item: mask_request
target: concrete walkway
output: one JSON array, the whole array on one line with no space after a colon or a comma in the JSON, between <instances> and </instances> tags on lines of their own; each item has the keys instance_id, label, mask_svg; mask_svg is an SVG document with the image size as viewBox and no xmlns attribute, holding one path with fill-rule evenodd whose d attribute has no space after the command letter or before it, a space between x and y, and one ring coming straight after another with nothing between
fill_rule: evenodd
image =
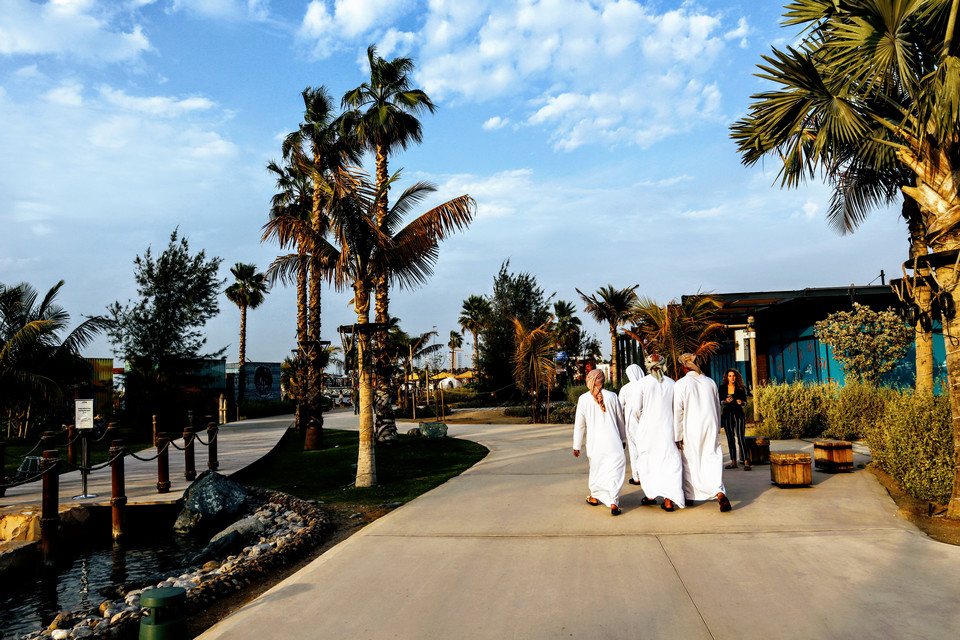
<instances>
[{"instance_id":1,"label":"concrete walkway","mask_svg":"<svg viewBox=\"0 0 960 640\"><path fill-rule=\"evenodd\" d=\"M292 415L260 419L246 420L221 426L217 440L219 472L228 475L241 469L261 458L273 448L293 421ZM157 460L141 461L129 455L124 458L125 486L129 504L174 502L180 498L190 482L184 478L184 452L171 447L169 451L169 473L171 485L169 493L157 494ZM108 505L111 495L111 471L108 467L90 473L88 477L87 494L96 494L96 498L77 500L73 497L82 494L81 476L79 470L60 475L60 509L65 510L73 506ZM39 481L8 488L5 497L0 498L0 513L31 507L40 508L42 485ZM195 468L198 474L207 468L208 447L197 444L195 448ZM157 454L154 448L136 454L144 458L152 458ZM198 434L206 442L206 430ZM183 447L182 438L174 442Z\"/></svg>"},{"instance_id":2,"label":"concrete walkway","mask_svg":"<svg viewBox=\"0 0 960 640\"><path fill-rule=\"evenodd\" d=\"M815 471L813 488L782 490L770 484L769 466L726 471L724 479L735 510L721 515L715 502L698 503L675 513L640 506L641 490L625 485L621 517L611 517L607 508L587 506L587 462L571 455L572 426L494 425L450 425L450 435L479 441L492 451L479 465L369 525L202 635L202 639L327 638L333 639L600 638L688 639L811 638L957 638L960 632L960 548L934 542L897 515L893 501L868 471L831 475ZM327 427L355 428L353 414L329 414ZM813 450L809 442L774 442L774 450Z\"/></svg>"}]
</instances>

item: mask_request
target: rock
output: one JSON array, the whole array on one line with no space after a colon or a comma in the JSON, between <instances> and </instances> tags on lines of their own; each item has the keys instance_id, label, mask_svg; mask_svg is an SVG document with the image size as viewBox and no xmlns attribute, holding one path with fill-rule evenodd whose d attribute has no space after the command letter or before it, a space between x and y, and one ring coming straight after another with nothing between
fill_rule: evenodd
<instances>
[{"instance_id":1,"label":"rock","mask_svg":"<svg viewBox=\"0 0 960 640\"><path fill-rule=\"evenodd\" d=\"M52 632L51 637L55 640L67 640L70 636L70 629L57 629Z\"/></svg>"},{"instance_id":2,"label":"rock","mask_svg":"<svg viewBox=\"0 0 960 640\"><path fill-rule=\"evenodd\" d=\"M214 531L224 527L233 521L243 508L246 502L247 492L244 486L229 480L223 475L205 470L184 492L184 505L174 525L174 532L195 535L200 535L204 532Z\"/></svg>"},{"instance_id":3,"label":"rock","mask_svg":"<svg viewBox=\"0 0 960 640\"><path fill-rule=\"evenodd\" d=\"M53 620L48 627L49 630L59 630L72 628L76 623L77 617L74 613L67 611L62 611Z\"/></svg>"},{"instance_id":4,"label":"rock","mask_svg":"<svg viewBox=\"0 0 960 640\"><path fill-rule=\"evenodd\" d=\"M212 560L207 562L202 566L202 570L207 571L211 571L220 567L220 563L216 560Z\"/></svg>"},{"instance_id":5,"label":"rock","mask_svg":"<svg viewBox=\"0 0 960 640\"><path fill-rule=\"evenodd\" d=\"M99 610L100 615L102 616L105 611L113 606L113 602L108 600L103 602L99 605L98 611Z\"/></svg>"},{"instance_id":6,"label":"rock","mask_svg":"<svg viewBox=\"0 0 960 640\"><path fill-rule=\"evenodd\" d=\"M223 537L234 531L240 533L244 539L249 540L258 536L267 529L265 525L258 517L254 515L239 520L218 533L211 538L210 543L214 543Z\"/></svg>"},{"instance_id":7,"label":"rock","mask_svg":"<svg viewBox=\"0 0 960 640\"><path fill-rule=\"evenodd\" d=\"M416 427L409 429L406 433L407 436L417 437L421 437L423 435L420 428Z\"/></svg>"},{"instance_id":8,"label":"rock","mask_svg":"<svg viewBox=\"0 0 960 640\"><path fill-rule=\"evenodd\" d=\"M94 630L88 626L78 626L73 629L69 635L73 638L84 638L92 636L94 634Z\"/></svg>"},{"instance_id":9,"label":"rock","mask_svg":"<svg viewBox=\"0 0 960 640\"><path fill-rule=\"evenodd\" d=\"M441 438L447 436L447 425L442 422L420 422L420 429L423 436L429 438Z\"/></svg>"}]
</instances>

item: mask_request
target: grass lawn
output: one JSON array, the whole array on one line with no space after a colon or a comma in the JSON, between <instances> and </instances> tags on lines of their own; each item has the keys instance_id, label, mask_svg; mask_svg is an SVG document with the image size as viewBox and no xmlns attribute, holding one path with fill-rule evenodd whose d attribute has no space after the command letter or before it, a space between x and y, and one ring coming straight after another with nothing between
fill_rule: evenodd
<instances>
[{"instance_id":1,"label":"grass lawn","mask_svg":"<svg viewBox=\"0 0 960 640\"><path fill-rule=\"evenodd\" d=\"M296 429L289 429L273 451L250 467L232 475L231 479L246 485L265 487L300 497L329 503L346 503L360 505L376 505L388 502L404 503L458 475L486 456L488 451L484 446L469 441L452 438L428 438L399 435L399 442L393 446L377 446L376 451L377 487L353 488L358 454L358 435L357 431L324 430L324 449L317 451L305 451Z\"/></svg>"}]
</instances>

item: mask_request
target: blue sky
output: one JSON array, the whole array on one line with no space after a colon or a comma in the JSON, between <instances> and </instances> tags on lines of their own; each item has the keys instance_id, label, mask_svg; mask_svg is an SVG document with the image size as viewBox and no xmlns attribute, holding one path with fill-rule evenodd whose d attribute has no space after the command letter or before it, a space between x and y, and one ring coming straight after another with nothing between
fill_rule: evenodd
<instances>
[{"instance_id":1,"label":"blue sky","mask_svg":"<svg viewBox=\"0 0 960 640\"><path fill-rule=\"evenodd\" d=\"M439 187L428 207L466 192L479 203L471 229L444 242L432 281L417 291L394 291L391 310L410 334L437 328L444 343L456 324L462 300L472 294L489 295L500 264L534 274L545 291L582 307L575 291L639 284L638 292L662 303L699 290L724 292L870 284L880 273L898 274L908 246L898 207L876 211L854 235L838 236L823 220L830 191L817 182L792 192L779 189L774 162L750 168L742 167L727 129L765 85L751 74L771 46L787 46L798 33L779 26L781 4L764 0L680 2L551 0L513 2L478 0L0 0L0 283L28 282L43 292L62 278L67 282L58 299L76 319L135 297L133 259L151 245L159 252L176 226L196 250L223 257L223 276L236 261L267 267L279 250L258 240L275 187L264 165L279 158L280 139L301 121L303 88L324 85L337 97L364 81L366 47L374 43L383 57L407 56L416 59L415 81L438 105L437 114L423 117L424 143L391 157L390 170L405 169L403 186L426 179ZM295 345L295 294L279 285L248 318L248 358L278 361ZM222 297L220 315L206 326L210 350L228 346L227 359L237 359L239 310ZM338 342L334 327L354 321L347 292L324 292L324 338ZM110 345L100 339L84 355L110 357ZM605 345L607 331L580 314Z\"/></svg>"}]
</instances>

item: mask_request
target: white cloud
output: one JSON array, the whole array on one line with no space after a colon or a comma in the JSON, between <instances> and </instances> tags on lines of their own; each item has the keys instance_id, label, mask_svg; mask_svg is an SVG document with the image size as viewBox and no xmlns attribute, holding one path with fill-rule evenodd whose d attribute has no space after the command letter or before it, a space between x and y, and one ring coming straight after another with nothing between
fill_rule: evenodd
<instances>
[{"instance_id":1,"label":"white cloud","mask_svg":"<svg viewBox=\"0 0 960 640\"><path fill-rule=\"evenodd\" d=\"M808 200L801 208L802 212L801 216L803 220L811 221L816 218L820 210L820 205L812 200Z\"/></svg>"},{"instance_id":2,"label":"white cloud","mask_svg":"<svg viewBox=\"0 0 960 640\"><path fill-rule=\"evenodd\" d=\"M368 39L371 33L385 37L384 44L388 51L399 49L398 45L411 45L415 36L390 27L394 21L414 5L406 0L334 0L332 8L327 0L311 0L306 9L297 34L298 39L308 47L315 58L324 59L345 45Z\"/></svg>"},{"instance_id":3,"label":"white cloud","mask_svg":"<svg viewBox=\"0 0 960 640\"><path fill-rule=\"evenodd\" d=\"M4 0L0 18L0 55L27 55L34 54L71 56L81 60L111 63L134 60L152 47L138 24L127 32L116 29L111 23L114 7L91 0L55 0L39 3L28 0Z\"/></svg>"},{"instance_id":4,"label":"white cloud","mask_svg":"<svg viewBox=\"0 0 960 640\"><path fill-rule=\"evenodd\" d=\"M509 119L502 118L499 116L494 116L485 121L481 127L485 130L497 130L502 128L509 123Z\"/></svg>"},{"instance_id":5,"label":"white cloud","mask_svg":"<svg viewBox=\"0 0 960 640\"><path fill-rule=\"evenodd\" d=\"M214 107L214 103L206 98L198 97L179 99L163 96L154 96L145 98L130 96L123 91L106 86L100 86L99 91L107 103L125 110L134 111L156 116L169 117L176 117L194 111L205 111Z\"/></svg>"},{"instance_id":6,"label":"white cloud","mask_svg":"<svg viewBox=\"0 0 960 640\"><path fill-rule=\"evenodd\" d=\"M64 106L77 107L83 105L83 100L82 96L83 86L76 82L66 82L57 87L50 90L45 94L48 101L55 104Z\"/></svg>"},{"instance_id":7,"label":"white cloud","mask_svg":"<svg viewBox=\"0 0 960 640\"><path fill-rule=\"evenodd\" d=\"M269 16L269 0L174 0L170 11L184 11L202 17L216 19L241 20L246 19L257 21L267 20Z\"/></svg>"}]
</instances>

